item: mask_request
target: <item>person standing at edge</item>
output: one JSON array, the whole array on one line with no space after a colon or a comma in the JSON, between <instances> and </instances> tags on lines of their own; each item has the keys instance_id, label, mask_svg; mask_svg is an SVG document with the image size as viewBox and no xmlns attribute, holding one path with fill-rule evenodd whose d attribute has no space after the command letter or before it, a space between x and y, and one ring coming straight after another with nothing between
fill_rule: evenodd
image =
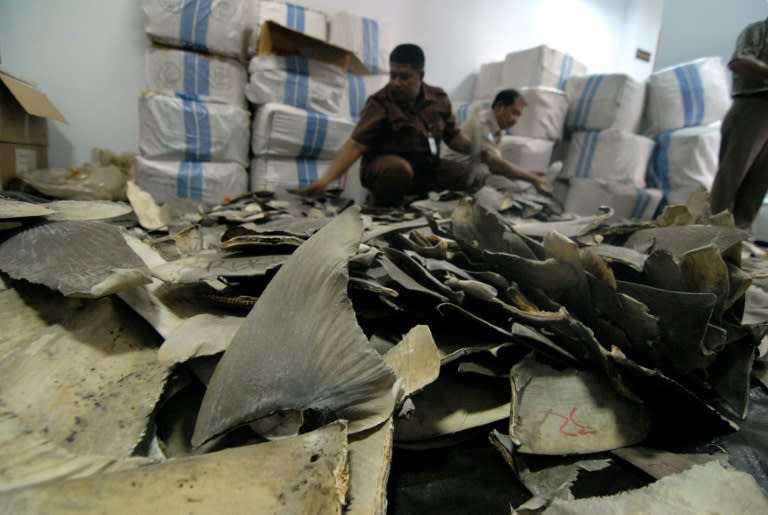
<instances>
[{"instance_id":1,"label":"person standing at edge","mask_svg":"<svg viewBox=\"0 0 768 515\"><path fill-rule=\"evenodd\" d=\"M749 228L756 217L768 188L768 19L748 25L739 35L733 56L728 65L733 74L733 103L723 121L721 131L722 135L719 158L719 166L710 194L711 210L716 213L725 210L732 211L737 227Z\"/></svg>"},{"instance_id":2,"label":"person standing at edge","mask_svg":"<svg viewBox=\"0 0 768 515\"><path fill-rule=\"evenodd\" d=\"M483 142L476 147L490 153L486 160L488 165L480 165L470 181L470 188L477 189L486 185L508 193L520 189L511 181L520 180L533 184L539 192L550 193L550 186L543 171L525 171L502 158L499 149L503 132L515 125L526 106L525 100L517 90L509 88L499 91L493 101L490 108L473 112L460 128L463 133L477 142ZM446 160L456 161L470 165L472 157L448 149L445 155ZM479 156L474 156L475 163L479 161Z\"/></svg>"},{"instance_id":3,"label":"person standing at edge","mask_svg":"<svg viewBox=\"0 0 768 515\"><path fill-rule=\"evenodd\" d=\"M362 156L361 171L361 184L370 191L373 206L399 206L407 195L423 196L431 189L445 189L462 190L466 188L469 178L469 166L441 159L439 152L441 141L460 153L469 154L472 142L457 127L449 98L443 89L423 83L425 58L421 48L413 44L400 44L390 52L390 80L386 86L368 98L353 133L337 152L326 174L300 191L305 196L316 196L322 194L327 185L345 174L353 163ZM481 157L485 160L487 152L483 152Z\"/></svg>"}]
</instances>

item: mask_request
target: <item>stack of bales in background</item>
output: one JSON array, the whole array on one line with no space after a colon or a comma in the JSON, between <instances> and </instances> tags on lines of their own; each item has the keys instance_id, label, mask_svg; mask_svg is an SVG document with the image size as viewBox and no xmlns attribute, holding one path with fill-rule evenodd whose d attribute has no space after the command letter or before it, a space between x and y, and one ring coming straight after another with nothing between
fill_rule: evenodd
<instances>
[{"instance_id":1,"label":"stack of bales in background","mask_svg":"<svg viewBox=\"0 0 768 515\"><path fill-rule=\"evenodd\" d=\"M494 97L501 89L514 88L520 92L526 103L526 107L516 124L505 133L500 144L502 157L523 169L530 171L547 171L557 142L561 140L568 108L568 100L563 88L566 80L574 74L586 74L586 67L571 56L546 46L539 46L528 49L508 53L503 61L485 63L481 65L474 92L473 102L455 105L457 120L460 124L469 116L478 110L490 108Z\"/></svg>"},{"instance_id":2,"label":"stack of bales in background","mask_svg":"<svg viewBox=\"0 0 768 515\"><path fill-rule=\"evenodd\" d=\"M393 29L387 24L377 20L358 16L348 12L339 12L329 19L329 42L352 51L368 70L368 75L348 73L345 91L345 104L348 108L348 117L352 122L356 123L368 97L384 87L389 80L389 55L394 47ZM360 182L359 171L359 162L345 175L344 194L359 203L364 203L366 194Z\"/></svg>"},{"instance_id":3,"label":"stack of bales in background","mask_svg":"<svg viewBox=\"0 0 768 515\"><path fill-rule=\"evenodd\" d=\"M648 171L648 184L664 192L664 204L674 204L685 203L692 192L703 186L709 191L717 171L720 140L720 123L731 104L729 84L725 67L719 57L708 57L684 63L655 72L648 79L648 95L645 114L645 133L653 137L657 144Z\"/></svg>"},{"instance_id":4,"label":"stack of bales in background","mask_svg":"<svg viewBox=\"0 0 768 515\"><path fill-rule=\"evenodd\" d=\"M244 34L248 0L195 0L180 2L144 0L143 6L146 22L146 31L152 41L175 48L151 47L146 58L147 91L139 98L139 143L140 155L137 159L137 184L152 195L157 202L164 203L177 198L189 198L209 204L221 203L247 192L248 142L250 138L250 117L244 95L247 77L244 66L238 61L244 50Z\"/></svg>"},{"instance_id":5,"label":"stack of bales in background","mask_svg":"<svg viewBox=\"0 0 768 515\"><path fill-rule=\"evenodd\" d=\"M251 174L251 190L274 191L278 189L302 188L323 175L327 170L335 153L349 136L367 95L373 93L365 87L367 81L382 81L381 74L352 80L345 70L339 66L297 55L284 56L267 54L254 56L249 65L250 78L246 91L247 98L254 104L256 110L253 123ZM356 27L373 24L379 27L377 22L344 14L338 15L331 21L330 32L340 38L348 31L359 31ZM356 166L335 186L345 189L345 195L361 203L364 198L359 182L359 172ZM368 47L382 49L374 55L388 55L391 47L382 48L381 41L372 37L383 34L380 29L366 32ZM349 85L362 83L351 93ZM388 28L385 32L387 40L392 40ZM369 63L379 62L367 55ZM359 23L349 24L350 19L357 19ZM333 20L344 21L340 27ZM348 45L349 50L356 51L356 47Z\"/></svg>"},{"instance_id":6,"label":"stack of bales in background","mask_svg":"<svg viewBox=\"0 0 768 515\"><path fill-rule=\"evenodd\" d=\"M638 134L642 118L645 98L645 85L624 74L598 74L568 79L566 86L569 102L569 109L566 125L569 141L559 181L567 183L567 193L558 189L558 196L564 195L565 211L586 215L594 214L600 206L606 205L613 209L616 218L652 219L663 195L660 190L646 188L646 170L655 145L653 140Z\"/></svg>"}]
</instances>

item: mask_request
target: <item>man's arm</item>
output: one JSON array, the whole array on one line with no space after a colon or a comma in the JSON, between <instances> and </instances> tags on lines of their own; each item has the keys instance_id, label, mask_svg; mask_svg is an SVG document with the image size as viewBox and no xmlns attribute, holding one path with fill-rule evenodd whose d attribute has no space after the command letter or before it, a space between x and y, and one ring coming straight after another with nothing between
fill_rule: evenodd
<instances>
[{"instance_id":1,"label":"man's arm","mask_svg":"<svg viewBox=\"0 0 768 515\"><path fill-rule=\"evenodd\" d=\"M300 194L307 196L313 197L321 195L330 183L344 175L356 160L359 159L368 147L357 142L350 138L342 146L337 152L332 162L327 171L324 175L301 190Z\"/></svg>"},{"instance_id":2,"label":"man's arm","mask_svg":"<svg viewBox=\"0 0 768 515\"><path fill-rule=\"evenodd\" d=\"M757 80L768 80L768 65L754 58L736 58L729 62L728 66L731 71L746 79Z\"/></svg>"},{"instance_id":3,"label":"man's arm","mask_svg":"<svg viewBox=\"0 0 768 515\"><path fill-rule=\"evenodd\" d=\"M531 183L538 191L547 193L551 192L551 187L546 177L546 173L542 171L526 171L506 160L501 157L498 152L487 150L486 153L487 156L485 161L491 173L501 175L512 180L521 180Z\"/></svg>"},{"instance_id":4,"label":"man's arm","mask_svg":"<svg viewBox=\"0 0 768 515\"><path fill-rule=\"evenodd\" d=\"M501 175L512 180L521 180L532 183L538 191L547 192L551 192L551 187L545 177L545 172L536 171L532 172L525 171L506 160L502 158L495 147L484 141L483 143L478 142L479 147L480 161L488 165L489 170L493 173ZM463 132L459 132L447 145L458 152L469 154L472 152L472 142Z\"/></svg>"}]
</instances>

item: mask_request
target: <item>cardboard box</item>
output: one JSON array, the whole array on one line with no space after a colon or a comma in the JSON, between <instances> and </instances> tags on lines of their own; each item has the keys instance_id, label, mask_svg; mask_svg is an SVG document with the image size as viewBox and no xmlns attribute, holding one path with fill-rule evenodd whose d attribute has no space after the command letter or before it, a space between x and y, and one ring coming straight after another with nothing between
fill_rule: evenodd
<instances>
[{"instance_id":1,"label":"cardboard box","mask_svg":"<svg viewBox=\"0 0 768 515\"><path fill-rule=\"evenodd\" d=\"M47 125L46 118L60 121L66 123L66 119L50 101L45 94L32 84L11 73L4 68L0 66L0 142L6 142L39 145L47 145Z\"/></svg>"},{"instance_id":2,"label":"cardboard box","mask_svg":"<svg viewBox=\"0 0 768 515\"><path fill-rule=\"evenodd\" d=\"M350 72L361 75L365 75L370 73L368 69L352 51L326 42L288 28L272 21L267 21L262 25L258 48L258 54L274 53L280 55L293 55L298 54L313 59L337 65Z\"/></svg>"},{"instance_id":3,"label":"cardboard box","mask_svg":"<svg viewBox=\"0 0 768 515\"><path fill-rule=\"evenodd\" d=\"M66 119L43 93L33 84L17 76L0 65L0 186L16 175L18 169L24 170L30 167L37 168L47 167L46 146L48 142L47 119L53 119L66 123Z\"/></svg>"},{"instance_id":4,"label":"cardboard box","mask_svg":"<svg viewBox=\"0 0 768 515\"><path fill-rule=\"evenodd\" d=\"M48 166L47 159L47 147L43 145L31 145L12 143L6 143L0 142L0 185L3 185L23 171L45 168Z\"/></svg>"}]
</instances>

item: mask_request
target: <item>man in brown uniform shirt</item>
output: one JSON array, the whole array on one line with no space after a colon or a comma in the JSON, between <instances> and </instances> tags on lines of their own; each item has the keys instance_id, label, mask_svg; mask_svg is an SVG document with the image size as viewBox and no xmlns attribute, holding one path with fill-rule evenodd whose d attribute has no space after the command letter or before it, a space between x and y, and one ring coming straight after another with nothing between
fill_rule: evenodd
<instances>
[{"instance_id":1,"label":"man in brown uniform shirt","mask_svg":"<svg viewBox=\"0 0 768 515\"><path fill-rule=\"evenodd\" d=\"M420 47L412 44L397 45L390 55L390 81L385 87L368 98L359 120L351 136L339 150L326 174L302 190L303 194L313 196L321 194L329 184L343 175L356 160L362 156L361 182L371 193L373 205L392 206L399 205L407 195L423 195L431 189L465 189L469 179L470 167L465 164L443 160L439 156L440 140L458 152L470 153L472 143L457 127L449 98L444 90L424 83L424 54ZM487 159L487 153L481 153L481 159Z\"/></svg>"}]
</instances>

